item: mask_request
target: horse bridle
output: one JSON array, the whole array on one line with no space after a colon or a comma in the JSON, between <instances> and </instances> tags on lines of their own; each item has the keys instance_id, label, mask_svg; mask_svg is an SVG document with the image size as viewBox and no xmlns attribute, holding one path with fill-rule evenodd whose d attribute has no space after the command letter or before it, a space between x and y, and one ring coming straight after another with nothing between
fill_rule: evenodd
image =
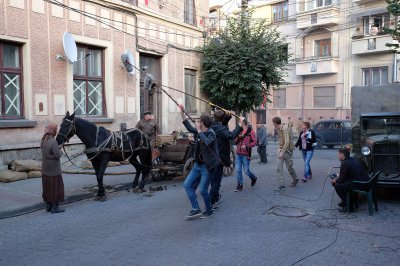
<instances>
[{"instance_id":1,"label":"horse bridle","mask_svg":"<svg viewBox=\"0 0 400 266\"><path fill-rule=\"evenodd\" d=\"M64 121L71 123L70 124L69 128L66 134L64 134L60 132L58 134L64 137L64 143L66 142L68 143L70 138L76 133L76 128L74 124L75 118L72 120L66 119L65 117ZM69 136L72 131L73 135L72 133L71 137L68 137L68 134Z\"/></svg>"}]
</instances>

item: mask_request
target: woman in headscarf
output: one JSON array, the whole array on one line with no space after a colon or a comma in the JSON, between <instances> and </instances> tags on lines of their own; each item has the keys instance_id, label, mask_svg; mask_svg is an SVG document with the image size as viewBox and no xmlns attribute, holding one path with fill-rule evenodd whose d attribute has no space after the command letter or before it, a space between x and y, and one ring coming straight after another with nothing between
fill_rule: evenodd
<instances>
[{"instance_id":1,"label":"woman in headscarf","mask_svg":"<svg viewBox=\"0 0 400 266\"><path fill-rule=\"evenodd\" d=\"M42 181L43 193L42 195L43 199L46 203L46 211L48 212L55 213L64 212L64 210L59 208L59 202L64 201L64 186L61 171L60 156L61 158L62 153L58 144L55 138L57 131L57 124L53 123L49 123L46 127L41 143L42 159Z\"/></svg>"}]
</instances>

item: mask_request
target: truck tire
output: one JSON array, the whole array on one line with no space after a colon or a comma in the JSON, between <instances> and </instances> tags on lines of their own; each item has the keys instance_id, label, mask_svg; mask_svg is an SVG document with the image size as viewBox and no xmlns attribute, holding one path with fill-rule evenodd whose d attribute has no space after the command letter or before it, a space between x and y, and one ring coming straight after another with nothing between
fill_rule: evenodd
<instances>
[{"instance_id":1,"label":"truck tire","mask_svg":"<svg viewBox=\"0 0 400 266\"><path fill-rule=\"evenodd\" d=\"M328 144L330 145L325 145L330 149L334 148L334 146L336 145Z\"/></svg>"}]
</instances>

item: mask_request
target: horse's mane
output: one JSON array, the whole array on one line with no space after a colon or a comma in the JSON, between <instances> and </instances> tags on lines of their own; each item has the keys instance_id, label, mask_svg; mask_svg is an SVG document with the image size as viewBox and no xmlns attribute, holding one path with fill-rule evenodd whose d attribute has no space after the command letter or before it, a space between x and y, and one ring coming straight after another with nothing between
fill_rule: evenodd
<instances>
[{"instance_id":1,"label":"horse's mane","mask_svg":"<svg viewBox=\"0 0 400 266\"><path fill-rule=\"evenodd\" d=\"M96 133L98 129L98 143L100 143L105 140L111 135L111 131L108 130L102 126L97 126L93 123L87 120L77 117L76 120L79 121L81 126L84 127L87 132L91 130L91 131ZM96 138L95 134L92 138Z\"/></svg>"}]
</instances>

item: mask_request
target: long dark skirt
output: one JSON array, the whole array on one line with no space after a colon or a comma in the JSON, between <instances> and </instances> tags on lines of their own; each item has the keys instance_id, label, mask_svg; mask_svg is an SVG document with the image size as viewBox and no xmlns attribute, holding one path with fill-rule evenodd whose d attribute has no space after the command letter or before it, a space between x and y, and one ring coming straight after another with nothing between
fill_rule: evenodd
<instances>
[{"instance_id":1,"label":"long dark skirt","mask_svg":"<svg viewBox=\"0 0 400 266\"><path fill-rule=\"evenodd\" d=\"M43 175L42 178L42 182L43 192L42 196L44 201L49 203L53 203L62 202L64 199L64 186L63 181L61 173L60 175L54 176L49 176Z\"/></svg>"}]
</instances>

